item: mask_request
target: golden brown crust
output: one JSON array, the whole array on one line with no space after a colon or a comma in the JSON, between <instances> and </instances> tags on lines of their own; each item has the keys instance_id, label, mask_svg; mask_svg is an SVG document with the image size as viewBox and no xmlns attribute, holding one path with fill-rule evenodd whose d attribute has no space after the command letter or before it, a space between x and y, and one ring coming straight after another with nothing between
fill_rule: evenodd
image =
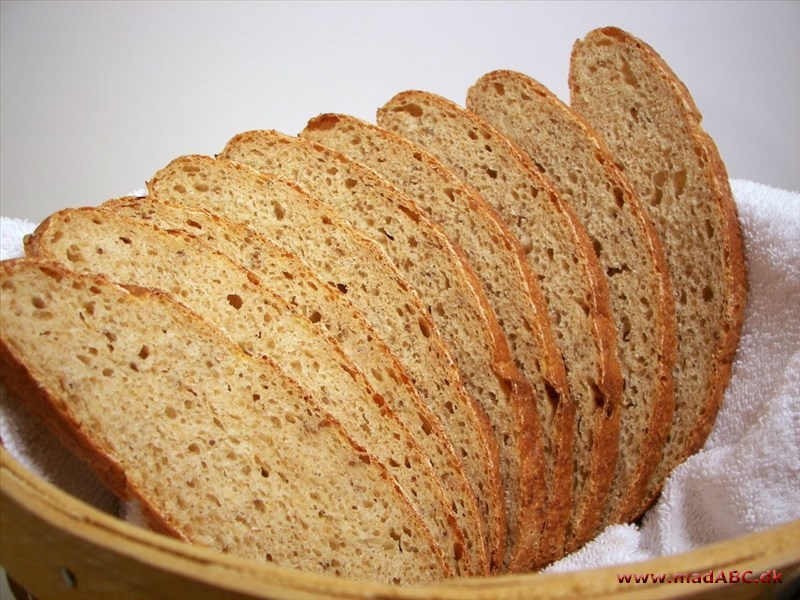
<instances>
[{"instance_id":1,"label":"golden brown crust","mask_svg":"<svg viewBox=\"0 0 800 600\"><path fill-rule=\"evenodd\" d=\"M524 153L481 119L448 100L426 92L406 91L398 94L378 110L378 125L400 133L426 147L424 136L419 139L393 122L392 113L411 107L429 104L448 118L457 119L475 131L483 131L485 139L500 140L527 181L547 196L544 201L550 204L570 236L570 243L579 259L579 263L587 293L597 366L596 378L596 400L603 406L592 413L592 448L587 454L591 456L590 473L582 506L576 506L567 546L569 551L587 540L599 524L602 506L611 483L616 459L622 386L622 378L616 355L615 327L610 312L608 289L587 234L571 208L562 201ZM408 113L416 118L412 107Z\"/></svg>"},{"instance_id":2,"label":"golden brown crust","mask_svg":"<svg viewBox=\"0 0 800 600\"><path fill-rule=\"evenodd\" d=\"M352 363L335 340L298 314L289 302L272 293L241 265L215 251L199 239L179 230L163 231L144 221L132 219L111 212L105 206L98 208L65 209L54 214L33 234L41 257L59 261L67 268L92 272L122 285L146 285L170 291L201 317L224 330L224 335L244 345L250 354L270 356L290 373L293 359L304 352L308 360L323 366L324 376L315 376L310 369L301 379L313 393L329 394L328 411L350 430L350 436L386 464L398 464L408 457L415 467L394 469L401 490L419 512L444 549L454 548L447 556L452 567L458 574L471 574L470 555L457 549L464 548L464 538L434 469L411 433L384 399L376 394L358 367ZM226 316L210 298L224 298L232 289L237 289L245 306ZM274 327L257 328L262 309ZM70 250L84 258L77 265L69 262ZM131 239L133 244L112 245L119 236ZM371 422L370 430L361 430L361 419ZM95 253L95 247L103 248L103 253ZM158 253L157 257L151 255L145 248ZM298 343L301 339L294 352L287 349Z\"/></svg>"},{"instance_id":3,"label":"golden brown crust","mask_svg":"<svg viewBox=\"0 0 800 600\"><path fill-rule=\"evenodd\" d=\"M373 212L367 213L357 202L366 197L374 214L380 214L386 207L394 220L402 224L403 236L394 236L384 249L398 267L402 269L408 256L414 256L414 248L409 245L407 236L413 236L416 244L435 254L436 269L444 272L450 286L459 289L460 314L465 318L452 316L443 320L434 312L431 319L447 344L447 349L461 371L474 412L489 436L487 450L499 459L500 451L494 439L493 428L479 399L475 398L475 387L469 373L464 369L461 348L476 343L479 352L488 347L493 364L482 364L503 379L514 397L510 400L517 405L523 404L519 397L529 391L510 359L506 341L477 278L441 228L430 221L412 199L368 169L341 153L307 140L289 136L273 131L253 131L237 136L227 144L220 157L241 161L264 172L294 177L296 184L307 189L338 211L348 221L377 243L386 240L385 232L372 224ZM499 483L491 486L490 508L498 515L488 517L492 521L493 565L501 565L509 517L503 509L503 489ZM429 265L411 259L410 268L403 273L425 303L432 306L437 301L424 286L429 277ZM344 177L362 193L354 197L336 192L336 183L330 190L319 183L315 177L324 170L333 173L327 178L335 182ZM479 334L479 338L463 339L466 327L454 327L453 323L469 323L473 334ZM286 161L286 168L268 167L275 155ZM289 175L307 167L312 174L308 176ZM258 148L255 158L247 154L246 147Z\"/></svg>"},{"instance_id":4,"label":"golden brown crust","mask_svg":"<svg viewBox=\"0 0 800 600\"><path fill-rule=\"evenodd\" d=\"M746 299L746 274L741 232L726 170L715 144L701 126L702 117L688 89L659 54L645 42L618 28L608 27L592 31L582 40L576 41L570 66L569 85L574 104L580 97L577 55L587 46L604 37L612 39L627 49L635 49L637 59L648 65L649 72L660 80L686 119L681 128L692 143L698 164L702 164L712 191L710 201L715 206L721 226L726 288L721 322L719 328L722 334L710 360L711 375L707 384L707 397L699 403L703 407L694 421L685 444L669 463L662 460L650 481L646 498L639 506L631 505L629 515L634 518L642 514L656 498L668 474L676 465L701 448L712 428L730 376L731 366L740 335Z\"/></svg>"},{"instance_id":5,"label":"golden brown crust","mask_svg":"<svg viewBox=\"0 0 800 600\"><path fill-rule=\"evenodd\" d=\"M630 185L614 164L608 148L586 119L572 110L543 85L530 77L514 71L498 70L482 76L468 91L467 108L495 123L501 131L522 144L536 162L549 163L547 153L552 143L540 139L533 123L523 122L522 105L506 105L504 96L511 94L531 98L527 110L548 115L554 126L579 133L597 166L587 165L583 171L600 168L611 187L621 192L623 209L634 223L637 243L646 249L648 268L652 267L652 273L647 273L655 285L650 294L655 318L647 322L648 327L655 326L653 363L656 367L651 374L651 387L640 392L646 394L651 408L644 424L638 420L629 426L649 432L643 443L624 451L634 454L637 468L626 473L617 473L625 478L618 482L618 499L607 506L607 522L627 521L633 518L626 506L639 503L645 492L648 481L660 458L674 406L674 390L672 372L676 354L675 309L667 263L661 241L647 213ZM601 236L600 240L606 252L614 252L615 241ZM625 340L618 340L621 349Z\"/></svg>"},{"instance_id":6,"label":"golden brown crust","mask_svg":"<svg viewBox=\"0 0 800 600\"><path fill-rule=\"evenodd\" d=\"M68 387L63 387L61 394L53 388L49 379L56 375L44 373L34 374L26 361L26 357L12 348L11 342L4 334L0 342L0 364L3 368L4 379L15 396L32 408L46 426L95 471L114 493L125 499L136 499L140 501L144 515L157 531L186 540L186 536L173 526L170 515L159 512L127 477L122 466L92 438L92 430L75 419L71 409ZM282 374L284 385L294 386L312 411L320 415L323 425L336 429L336 435L359 456L355 460L372 465L384 482L393 487L398 504L409 526L423 535L426 544L437 561L437 567L444 577L452 577L453 573L446 564L442 551L384 466L350 438L342 424L323 410L320 405L297 384ZM94 295L114 289L118 305L125 305L126 288L112 284L102 276L72 273L58 264L31 258L4 261L0 265L0 276L7 281L13 279L15 271L39 270L75 289L92 288ZM135 286L126 291L129 297L141 298L144 303L160 304L173 311L180 322L187 323L204 342L216 338L213 343L239 360L248 362L255 369L261 364L279 372L276 366L267 359L259 360L247 356L238 346L216 337L213 329L194 313L172 300L169 295L159 291ZM133 305L128 310L143 310L142 306Z\"/></svg>"},{"instance_id":7,"label":"golden brown crust","mask_svg":"<svg viewBox=\"0 0 800 600\"><path fill-rule=\"evenodd\" d=\"M506 250L500 259L512 275L519 279L518 286L525 297L517 300L523 304L529 297L530 313L525 314L541 352L537 357L547 381L559 382L552 386L561 392L563 403L569 404L566 374L549 325L543 299L521 248L502 222L501 217L475 190L465 185L447 168L424 149L391 132L347 115L329 113L312 118L300 135L336 151L341 151L376 171L418 201L453 239L458 241L457 232L438 219L445 204L457 206L449 210L468 212L476 227L480 227ZM541 484L545 476L545 465L542 459L541 422L546 417L537 415L533 389L514 365L511 348L503 337L503 330L490 310L487 314L493 338L494 356L492 361L501 377L516 387L524 386L524 394L512 389L511 400L514 405L519 436L521 506L524 512L520 515L518 528L524 533L518 537L517 546L507 557L508 565L535 565L534 554L540 545L545 545L560 537L555 529L566 527L566 516L562 511L545 515L545 501ZM404 176L447 186L448 201L432 197L407 183ZM562 439L569 434L568 411L560 407L556 416L556 447L571 448ZM548 493L562 498L572 475L564 469L556 475L557 488ZM479 253L486 252L487 248L461 248L455 241L453 247L467 266L471 255L468 250ZM484 274L478 272L478 265L474 264L465 269L465 276L479 286ZM358 149L346 138L352 137L359 139ZM501 291L511 293L518 290L501 286ZM546 521L551 523L549 532L542 533ZM568 457L557 464L572 466ZM481 299L492 300L480 292ZM423 167L412 173L410 168ZM552 498L549 503L558 509Z\"/></svg>"}]
</instances>

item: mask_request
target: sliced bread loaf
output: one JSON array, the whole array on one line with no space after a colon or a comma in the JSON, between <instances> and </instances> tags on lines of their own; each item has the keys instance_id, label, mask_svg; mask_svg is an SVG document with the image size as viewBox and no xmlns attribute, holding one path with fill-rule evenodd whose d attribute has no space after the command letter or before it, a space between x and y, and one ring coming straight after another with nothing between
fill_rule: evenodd
<instances>
[{"instance_id":1,"label":"sliced bread loaf","mask_svg":"<svg viewBox=\"0 0 800 600\"><path fill-rule=\"evenodd\" d=\"M573 211L560 197L524 154L481 119L444 98L424 92L404 92L394 97L378 111L378 124L424 146L480 192L501 215L509 228L520 240L545 296L552 325L567 368L572 398L577 404L573 514L565 550L573 550L596 533L610 487L616 462L622 385L607 285L589 237Z\"/></svg>"},{"instance_id":2,"label":"sliced bread loaf","mask_svg":"<svg viewBox=\"0 0 800 600\"><path fill-rule=\"evenodd\" d=\"M500 217L478 192L460 181L450 169L421 147L391 132L347 115L325 114L311 120L300 135L343 153L371 168L397 187L410 195L432 220L440 224L451 238L464 252L480 280L508 341L512 357L520 372L533 387L535 404L530 407L534 418L540 419L543 436L544 463L533 478L539 481L544 477L546 497L542 531L521 531L517 548L508 566L511 571L528 569L555 555L555 548L562 548L570 508L574 407L570 399L566 373L547 315L546 307L534 275L517 240L508 230Z\"/></svg>"},{"instance_id":3,"label":"sliced bread loaf","mask_svg":"<svg viewBox=\"0 0 800 600\"><path fill-rule=\"evenodd\" d=\"M250 227L301 257L324 281L328 281L364 313L406 368L414 384L442 422L454 447L462 460L480 506L489 537L490 557L505 543L505 524L498 464L498 449L486 413L473 397L464 391L460 374L426 308L408 282L377 244L346 223L332 207L310 196L296 185L278 177L261 174L246 166L229 161L194 156L178 159L157 173L149 184L149 190L155 196L184 205L204 207Z\"/></svg>"},{"instance_id":4,"label":"sliced bread loaf","mask_svg":"<svg viewBox=\"0 0 800 600\"><path fill-rule=\"evenodd\" d=\"M268 357L318 398L327 412L343 425L352 439L386 466L434 536L452 570L457 574L470 575L469 555L464 552L464 539L449 503L430 463L411 434L381 397L368 384L359 370L345 355L336 341L296 312L289 303L270 291L242 266L214 251L201 240L179 231L163 231L144 221L131 219L101 208L65 209L47 218L30 237L27 246L29 255L57 262L69 269L94 273L121 285L138 285L162 290L220 330L250 355Z\"/></svg>"},{"instance_id":5,"label":"sliced bread loaf","mask_svg":"<svg viewBox=\"0 0 800 600\"><path fill-rule=\"evenodd\" d=\"M479 402L488 416L499 448L500 472L505 494L505 519L507 526L505 557L493 557L498 568L510 562L518 548L520 528L529 534L541 529L543 492L541 485L543 475L540 425L533 412L532 390L514 365L507 342L483 289L472 267L463 257L441 227L429 220L413 199L365 166L338 152L309 140L285 135L275 131L249 131L236 136L228 142L220 157L247 164L262 172L288 177L341 213L345 219L382 247L415 289L442 335L461 374L467 391Z\"/></svg>"},{"instance_id":6,"label":"sliced bread loaf","mask_svg":"<svg viewBox=\"0 0 800 600\"><path fill-rule=\"evenodd\" d=\"M652 48L628 33L615 28L593 30L573 47L570 70L571 105L593 125L604 139L648 211L664 245L675 295L678 351L674 375L676 407L664 456L653 476L645 504L653 499L672 468L701 448L715 420L729 376L741 328L746 297L745 265L739 224L724 165L713 141L701 127L701 116L685 86Z\"/></svg>"},{"instance_id":7,"label":"sliced bread loaf","mask_svg":"<svg viewBox=\"0 0 800 600\"><path fill-rule=\"evenodd\" d=\"M124 289L95 276L78 275L57 264L21 259L0 263L0 361L5 381L18 398L25 402L123 498L139 498L149 520L158 529L194 543L265 562L317 572L402 584L436 580L450 575L438 549L420 519L379 462L350 440L342 426L322 409L317 400L268 360L251 357L196 316L164 295L141 288Z\"/></svg>"},{"instance_id":8,"label":"sliced bread loaf","mask_svg":"<svg viewBox=\"0 0 800 600\"><path fill-rule=\"evenodd\" d=\"M623 409L621 417L620 451L604 523L635 521L650 478L661 456L674 406L672 374L675 358L675 311L668 269L661 242L646 211L602 142L589 124L540 83L520 73L509 71L495 71L480 78L468 91L467 107L486 120L525 151L577 213L592 240L595 252L608 279L612 312L617 328L617 345L623 377Z\"/></svg>"},{"instance_id":9,"label":"sliced bread loaf","mask_svg":"<svg viewBox=\"0 0 800 600\"><path fill-rule=\"evenodd\" d=\"M488 561L483 541L483 527L476 501L459 460L439 420L427 406L411 383L401 364L365 317L343 295L320 280L294 255L278 247L250 229L203 210L182 207L150 198L122 198L106 202L103 207L125 216L149 222L162 229L183 231L202 239L209 247L243 265L257 276L263 284L294 307L313 324L334 338L386 404L414 435L423 452L431 462L445 490L464 536L474 573L484 575L488 573Z\"/></svg>"}]
</instances>

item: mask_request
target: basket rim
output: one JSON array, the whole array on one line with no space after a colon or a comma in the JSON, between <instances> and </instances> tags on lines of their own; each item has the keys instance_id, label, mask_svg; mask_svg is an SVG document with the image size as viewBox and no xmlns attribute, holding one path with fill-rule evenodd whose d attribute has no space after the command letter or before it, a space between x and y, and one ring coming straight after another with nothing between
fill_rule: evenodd
<instances>
[{"instance_id":1,"label":"basket rim","mask_svg":"<svg viewBox=\"0 0 800 600\"><path fill-rule=\"evenodd\" d=\"M4 522L22 511L54 528L59 528L103 551L134 562L140 566L155 569L241 597L257 599L298 598L298 593L320 598L365 598L386 597L408 599L436 597L462 600L474 594L484 598L510 598L523 591L529 594L534 590L544 597L559 598L581 596L587 599L616 596L626 589L625 598L683 597L690 586L651 585L637 586L620 583L616 576L621 573L697 573L712 570L750 570L755 573L778 569L788 573L800 569L800 520L791 521L766 530L715 543L681 554L611 567L564 573L536 573L453 579L426 585L403 587L365 581L354 581L330 575L305 572L224 554L212 549L195 546L133 525L93 507L32 473L0 445L0 509ZM1 537L3 562L15 552L14 534ZM8 565L4 565L11 575L19 577Z\"/></svg>"}]
</instances>

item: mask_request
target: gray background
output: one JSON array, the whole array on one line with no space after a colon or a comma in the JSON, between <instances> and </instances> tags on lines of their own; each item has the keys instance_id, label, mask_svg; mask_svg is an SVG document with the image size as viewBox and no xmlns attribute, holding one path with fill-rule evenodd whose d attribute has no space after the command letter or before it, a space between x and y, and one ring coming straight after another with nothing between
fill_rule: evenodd
<instances>
[{"instance_id":1,"label":"gray background","mask_svg":"<svg viewBox=\"0 0 800 600\"><path fill-rule=\"evenodd\" d=\"M2 2L0 109L0 214L39 220L60 207L96 204L141 188L154 172L182 153L217 153L236 132L269 127L295 135L310 118L322 112L344 112L372 121L377 107L407 87L429 90L463 103L466 90L477 77L494 68L508 68L526 72L567 100L567 73L571 44L592 28L615 24L639 36L657 49L691 90L732 177L749 179L787 189L800 190L800 2L496 2L492 3L244 2Z\"/></svg>"},{"instance_id":2,"label":"gray background","mask_svg":"<svg viewBox=\"0 0 800 600\"><path fill-rule=\"evenodd\" d=\"M296 134L311 117L323 112L344 112L372 121L376 108L402 89L416 88L436 92L463 104L466 89L482 74L498 67L518 70L533 76L567 101L567 73L571 44L594 27L619 25L652 45L688 86L705 118L704 126L716 140L730 175L800 192L800 2L497 2L491 3L243 2L1 2L0 24L0 214L38 221L59 208L96 204L141 188L154 172L182 153L215 154L236 132L263 127ZM0 598L10 597L3 585Z\"/></svg>"}]
</instances>

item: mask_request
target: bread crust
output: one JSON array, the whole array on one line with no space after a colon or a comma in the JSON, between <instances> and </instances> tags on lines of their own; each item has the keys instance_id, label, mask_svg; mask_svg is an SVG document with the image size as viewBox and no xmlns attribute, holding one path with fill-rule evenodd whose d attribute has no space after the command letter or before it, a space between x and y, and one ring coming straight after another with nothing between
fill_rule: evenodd
<instances>
[{"instance_id":1,"label":"bread crust","mask_svg":"<svg viewBox=\"0 0 800 600\"><path fill-rule=\"evenodd\" d=\"M660 238L644 208L630 185L613 162L609 149L587 120L567 106L542 84L523 74L506 69L485 74L468 91L467 108L491 121L504 133L520 144L536 163L550 164L547 152L551 144L539 140L537 131L515 113L511 116L512 106L504 104L504 97L509 94L531 96L527 110L545 113L552 123L553 130L575 132L588 149L604 175L605 181L620 192L623 210L635 222L636 243L646 249L649 272L641 275L653 276L655 289L650 289L651 308L655 313L655 318L647 323L649 337L651 325L655 325L655 356L651 357L657 368L651 371L651 387L642 392L652 405L643 428L650 436L634 448L624 450L635 454L637 467L627 472L621 470L622 461L617 464L618 493L607 506L604 523L625 522L635 519L638 515L632 513L630 505L638 505L645 494L648 481L661 457L674 407L674 389L672 374L676 353L676 329L674 300L668 266ZM599 240L607 253L611 249L611 262L615 254L614 241L601 236ZM592 212L606 207L598 198L591 207ZM638 366L623 360L636 358L622 353L623 365ZM625 342L620 331L617 348L622 349ZM623 408L623 425L630 413ZM639 428L641 423L631 421L630 428ZM614 282L610 280L610 290L614 292ZM621 323L618 313L614 321ZM493 96L493 89L502 91ZM584 170L594 168L587 165Z\"/></svg>"},{"instance_id":2,"label":"bread crust","mask_svg":"<svg viewBox=\"0 0 800 600\"><path fill-rule=\"evenodd\" d=\"M505 317L526 322L529 327L513 332L517 337L527 331L535 341L537 353L533 360L527 350L511 351L512 331L508 330L510 356L500 360L511 360L534 372L534 367L524 362L537 362L541 371L533 374L539 378L540 407L549 395L556 398L555 415L541 414L531 398L529 405L518 407L523 432L529 437L538 436L537 430L553 419L550 432L552 464L538 464L529 459L522 462L526 473L520 480L537 486L544 477L547 482L546 498L539 502L541 509L523 499L523 505L542 512L540 517L522 517L517 546L506 560L511 570L525 570L540 563L543 556L556 555L555 547L562 548L570 506L572 469L571 454L574 407L571 403L563 360L557 348L542 296L519 242L511 235L496 210L474 189L465 184L449 169L423 148L389 131L347 115L328 113L312 118L300 135L363 162L417 200L422 208L452 236L456 250L463 251L466 260L472 260L473 273L482 280L486 279L487 298L497 311L498 318L502 317L490 294L520 295L514 300L522 307L516 312ZM504 250L495 257L508 271L507 279L498 283L481 270L483 255L498 245ZM460 228L480 228L482 236L473 240L459 234ZM444 186L447 199L439 192L426 191L425 182L432 187ZM525 491L523 482L523 497L536 498ZM521 454L526 457L525 442ZM490 237L494 244L490 244L484 237Z\"/></svg>"},{"instance_id":3,"label":"bread crust","mask_svg":"<svg viewBox=\"0 0 800 600\"><path fill-rule=\"evenodd\" d=\"M649 45L627 32L615 27L606 27L592 31L574 45L570 66L569 83L573 105L582 106L578 69L578 54L597 39L605 38L635 52L636 58L646 64L650 73L658 78L687 121L680 126L691 141L699 163L705 165L705 172L712 189L712 202L718 214L721 225L726 287L720 327L722 334L710 360L711 373L700 417L696 419L684 445L672 460L662 459L651 478L645 500L638 505L630 505L630 515L641 515L656 498L671 469L701 448L715 421L729 377L743 322L747 291L745 257L738 217L724 164L713 141L701 127L702 116L686 86L657 52Z\"/></svg>"},{"instance_id":4,"label":"bread crust","mask_svg":"<svg viewBox=\"0 0 800 600\"><path fill-rule=\"evenodd\" d=\"M410 106L409 114L416 112L415 107L428 104L465 129L482 132L483 138L499 143L523 176L545 195L544 202L548 203L570 236L570 242L578 258L588 299L597 370L594 374L597 388L595 400L603 405L592 413L592 442L588 470L592 474L588 477L583 497L575 507L565 550L569 552L585 542L596 530L602 514L601 510L611 484L617 453L622 382L620 367L616 357L615 327L611 314L607 285L587 234L571 207L565 204L521 149L503 136L483 120L447 99L427 92L410 90L397 94L378 110L378 124L429 148L425 135L434 135L433 128L413 131L392 118L392 113L401 111ZM433 153L447 164L447 160L437 152Z\"/></svg>"},{"instance_id":5,"label":"bread crust","mask_svg":"<svg viewBox=\"0 0 800 600\"><path fill-rule=\"evenodd\" d=\"M3 335L0 341L0 364L3 368L4 378L15 397L24 401L53 433L93 469L112 491L124 499L138 499L142 505L143 513L158 531L186 541L192 540L175 525L171 516L158 510L127 476L122 466L92 439L91 431L75 418L66 399L32 371L23 354ZM215 337L214 344L240 360L249 362L255 369L259 363L277 373L281 371L268 358L254 359L248 356L237 346L217 336L214 328L207 325L204 320L161 291L134 286L129 287L117 286L101 276L71 273L58 264L31 258L22 258L5 261L0 265L0 275L5 280L11 280L17 271L38 270L67 284L111 290L126 304L124 297L141 298L145 303L160 304L175 312L178 318L196 331L197 337L206 341ZM340 423L323 409L317 401L295 381L282 374L284 385L294 386L308 405L321 417L323 425L335 428L338 437L352 449L358 460L378 470L381 479L393 487L398 505L410 527L423 535L432 555L436 557L440 574L450 578L453 574L445 562L442 551L383 464L378 461L352 440ZM65 387L62 394L69 395Z\"/></svg>"},{"instance_id":6,"label":"bread crust","mask_svg":"<svg viewBox=\"0 0 800 600\"><path fill-rule=\"evenodd\" d=\"M434 271L444 273L450 289L457 289L458 316L448 314L448 318L440 318L436 311L428 311L460 373L475 413L484 422L483 427L490 437L491 451L501 461L501 450L482 398L477 393L481 386L494 386L500 396L508 389L512 404L522 405L530 395L530 390L511 361L506 341L476 276L441 228L429 220L412 199L370 170L341 153L312 142L273 131L250 131L239 134L229 141L220 155L220 159L240 161L264 173L287 177L341 214L343 218L377 244L383 243L383 249L405 277L425 305L434 306L437 301L435 286L427 287L432 278L428 260L436 261ZM490 502L491 562L494 570L500 568L508 527L513 525L519 517L506 514L502 484L498 484ZM480 359L480 376L494 372L486 381L474 382L463 358L473 360L474 352L484 352L489 349L488 361ZM379 225L374 221L383 222L384 213L395 227ZM426 253L425 262L413 253L421 251ZM337 184L344 179L348 187L343 191ZM541 452L541 448L528 444L528 450ZM462 353L471 343L476 349ZM473 335L469 338L464 337L468 330Z\"/></svg>"},{"instance_id":7,"label":"bread crust","mask_svg":"<svg viewBox=\"0 0 800 600\"><path fill-rule=\"evenodd\" d=\"M347 357L335 340L296 313L289 302L274 294L261 284L253 273L212 249L199 239L179 230L162 231L144 221L129 219L102 208L64 209L48 217L31 236L31 246L35 245L37 256L61 262L66 267L95 273L122 285L145 284L173 294L201 317L220 328L222 334L257 356L267 356L289 373L295 357L305 355L306 361L321 365L322 377L308 369L301 378L311 392L328 396L327 411L350 431L349 435L374 456L389 466L410 459L409 467L397 467L392 473L398 480L398 487L420 513L446 553L450 566L459 574L472 574L469 554L463 553L464 537L433 468L413 436L386 401L371 388L364 375ZM223 299L233 288L243 305L233 311ZM80 254L84 259L74 265L69 262L70 251ZM116 237L126 237L134 243L113 245ZM276 328L257 326L266 317ZM369 430L360 430L361 419L371 422ZM153 258L144 249L156 251L161 255ZM94 243L101 244L102 253L95 252ZM302 336L304 348L293 340ZM337 379L337 373L347 373L345 377Z\"/></svg>"}]
</instances>

